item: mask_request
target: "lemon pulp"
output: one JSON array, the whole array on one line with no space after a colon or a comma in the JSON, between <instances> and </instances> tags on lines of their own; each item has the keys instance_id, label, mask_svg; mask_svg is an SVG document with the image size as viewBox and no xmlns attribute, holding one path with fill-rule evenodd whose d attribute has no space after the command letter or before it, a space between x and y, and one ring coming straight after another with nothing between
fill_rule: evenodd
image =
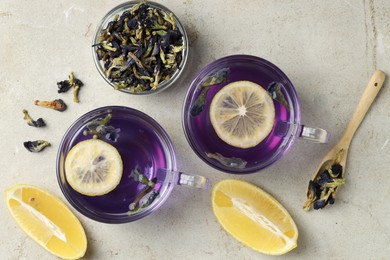
<instances>
[{"instance_id":1,"label":"lemon pulp","mask_svg":"<svg viewBox=\"0 0 390 260\"><path fill-rule=\"evenodd\" d=\"M259 188L247 182L237 180L227 179L221 181L214 186L212 193L212 205L213 211L220 225L232 236L239 241L257 251L265 254L274 255L281 255L288 252L297 246L298 232L297 228L292 218L284 207L270 195Z\"/></svg>"},{"instance_id":2,"label":"lemon pulp","mask_svg":"<svg viewBox=\"0 0 390 260\"><path fill-rule=\"evenodd\" d=\"M85 254L87 247L87 240L84 230L79 221L76 217L62 201L48 192L35 186L20 184L13 187L5 191L5 196L7 207L12 216L22 229L26 233L41 246L53 254L64 259L76 259L81 258Z\"/></svg>"},{"instance_id":3,"label":"lemon pulp","mask_svg":"<svg viewBox=\"0 0 390 260\"><path fill-rule=\"evenodd\" d=\"M65 175L68 182L73 189L82 194L90 196L97 196L106 194L114 189L119 183L121 179L123 170L123 165L121 157L117 149L110 144L98 139L90 139L78 143L70 150L65 159Z\"/></svg>"},{"instance_id":4,"label":"lemon pulp","mask_svg":"<svg viewBox=\"0 0 390 260\"><path fill-rule=\"evenodd\" d=\"M273 101L267 91L257 84L249 81L236 81L224 86L213 98L210 107L210 121L217 135L226 143L235 147L242 148L249 148L255 146L265 139L269 134L273 127L275 116L275 111Z\"/></svg>"}]
</instances>

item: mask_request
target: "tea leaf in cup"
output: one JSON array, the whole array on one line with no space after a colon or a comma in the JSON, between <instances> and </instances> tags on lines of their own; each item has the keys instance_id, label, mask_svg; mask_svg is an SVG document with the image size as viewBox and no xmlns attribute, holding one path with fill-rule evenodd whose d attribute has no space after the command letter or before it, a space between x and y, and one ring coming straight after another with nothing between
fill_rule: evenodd
<instances>
[{"instance_id":1,"label":"tea leaf in cup","mask_svg":"<svg viewBox=\"0 0 390 260\"><path fill-rule=\"evenodd\" d=\"M290 108L288 102L287 102L283 93L282 90L283 85L281 83L277 82L271 82L268 87L267 90L270 95L272 98L273 99L281 103L287 110L288 111L290 111Z\"/></svg>"},{"instance_id":2,"label":"tea leaf in cup","mask_svg":"<svg viewBox=\"0 0 390 260\"><path fill-rule=\"evenodd\" d=\"M219 153L206 153L207 157L214 159L221 163L223 165L229 167L235 168L239 168L241 169L246 167L247 162L240 158L232 157L225 157Z\"/></svg>"},{"instance_id":3,"label":"tea leaf in cup","mask_svg":"<svg viewBox=\"0 0 390 260\"><path fill-rule=\"evenodd\" d=\"M203 90L201 92L195 101L194 104L191 109L190 113L193 117L198 115L202 112L205 105L206 101L207 94L211 86L219 84L227 81L230 75L230 70L226 68L224 68L213 74L207 78L202 82L198 88Z\"/></svg>"}]
</instances>

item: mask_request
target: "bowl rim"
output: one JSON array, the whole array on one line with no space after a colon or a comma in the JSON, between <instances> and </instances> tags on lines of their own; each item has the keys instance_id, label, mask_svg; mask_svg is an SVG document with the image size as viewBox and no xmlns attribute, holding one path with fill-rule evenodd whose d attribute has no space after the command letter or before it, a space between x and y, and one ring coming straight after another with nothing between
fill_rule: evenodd
<instances>
[{"instance_id":1,"label":"bowl rim","mask_svg":"<svg viewBox=\"0 0 390 260\"><path fill-rule=\"evenodd\" d=\"M152 7L162 9L173 14L176 24L183 36L183 41L184 47L182 56L182 60L180 64L175 72L170 79L159 83L156 90L151 90L133 93L125 89L118 89L118 91L128 94L135 95L150 95L159 93L173 85L181 75L186 66L188 60L189 52L189 42L187 33L184 26L174 12L169 9L163 5L152 1L145 2ZM129 9L135 5L141 3L138 1L128 1L114 7L108 12L107 12L99 22L96 27L95 32L92 38L92 55L95 66L101 77L113 88L116 86L108 79L103 71L102 64L97 57L96 52L97 47L94 45L98 43L97 40L101 29L106 26L108 22L110 22L115 15L123 13L125 10Z\"/></svg>"},{"instance_id":2,"label":"bowl rim","mask_svg":"<svg viewBox=\"0 0 390 260\"><path fill-rule=\"evenodd\" d=\"M154 212L163 205L170 195L173 189L176 179L175 172L177 172L177 162L176 153L172 142L167 133L159 123L147 114L143 112L133 108L122 106L105 106L97 108L85 113L76 119L68 128L62 138L58 148L56 159L56 172L57 180L63 195L72 206L81 214L93 220L104 223L113 224L128 223L144 217ZM115 219L109 218L110 214L106 214L100 215L92 210L88 210L79 203L77 201L67 190L63 185L65 181L64 164L66 156L65 152L69 152L71 148L69 145L75 135L88 120L97 116L115 111L127 112L136 117L140 118L148 124L153 126L157 135L160 137L169 151L171 168L173 168L166 172L170 174L165 181L167 184L166 189L163 194L160 194L160 199L145 210L131 215L122 214L123 217Z\"/></svg>"},{"instance_id":3,"label":"bowl rim","mask_svg":"<svg viewBox=\"0 0 390 260\"><path fill-rule=\"evenodd\" d=\"M182 107L182 128L188 143L197 156L208 165L215 169L231 174L249 174L257 172L270 166L283 157L291 148L296 139L299 134L301 118L300 111L300 106L298 96L295 87L285 73L274 64L267 60L258 56L243 54L236 54L232 55L228 55L210 62L199 71L191 82L184 99ZM266 66L274 71L279 76L285 80L290 87L289 89L292 99L294 99L296 105L294 111L293 119L296 123L298 127L292 127L287 134L289 136L285 148L281 153L274 155L268 161L268 162L260 167L254 167L241 169L225 167L221 165L212 163L210 159L205 156L204 152L199 151L192 135L190 130L189 121L190 115L189 115L191 99L195 92L197 87L201 82L204 77L221 65L227 63L231 64L235 62L256 62Z\"/></svg>"}]
</instances>

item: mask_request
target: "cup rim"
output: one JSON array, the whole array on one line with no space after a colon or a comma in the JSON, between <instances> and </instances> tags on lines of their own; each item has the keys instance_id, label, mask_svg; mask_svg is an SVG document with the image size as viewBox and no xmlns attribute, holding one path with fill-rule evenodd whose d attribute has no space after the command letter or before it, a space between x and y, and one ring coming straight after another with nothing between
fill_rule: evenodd
<instances>
[{"instance_id":1,"label":"cup rim","mask_svg":"<svg viewBox=\"0 0 390 260\"><path fill-rule=\"evenodd\" d=\"M189 50L188 36L186 32L185 28L175 13L163 5L152 1L146 1L150 6L165 10L173 14L176 24L178 28L183 35L183 41L184 47L181 64L180 64L175 72L170 79L159 83L157 89L153 90L138 92L133 93L125 89L118 89L118 91L128 94L141 96L144 95L151 95L159 93L173 85L180 77L182 73L186 66L188 60ZM126 10L139 3L139 1L128 1L114 7L108 12L107 12L99 22L96 27L94 35L92 39L92 55L95 66L101 77L114 89L115 84L108 79L103 71L102 64L97 57L96 50L97 46L93 46L98 43L97 39L102 28L107 25L107 23L111 21L115 14L121 14Z\"/></svg>"},{"instance_id":2,"label":"cup rim","mask_svg":"<svg viewBox=\"0 0 390 260\"><path fill-rule=\"evenodd\" d=\"M290 80L285 73L274 64L267 60L258 56L243 54L236 54L222 57L209 63L198 72L193 80L192 80L185 96L182 108L182 127L187 140L195 154L208 165L215 169L231 174L249 174L257 172L270 166L283 157L291 148L296 139L299 134L299 132L301 121L299 99L295 88ZM218 67L223 64L230 64L236 62L255 62L266 66L271 69L290 86L289 90L289 94L294 101L296 105L294 108L294 120L296 127L289 129L288 138L285 149L280 153L275 155L265 164L259 167L254 167L241 169L224 167L211 162L211 160L205 156L204 152L199 151L190 130L189 121L189 107L191 99L197 87L205 76Z\"/></svg>"},{"instance_id":3,"label":"cup rim","mask_svg":"<svg viewBox=\"0 0 390 260\"><path fill-rule=\"evenodd\" d=\"M140 111L133 108L122 106L104 106L92 110L77 118L67 129L60 142L56 158L56 169L57 181L64 196L67 200L78 212L91 219L102 223L115 224L126 223L134 221L144 217L152 213L162 206L168 198L172 191L175 183L177 168L177 162L175 150L172 142L167 133L158 122L148 115ZM110 218L111 214L106 214L100 215L96 212L87 209L80 204L66 189L63 185L63 182L66 182L64 173L60 173L64 170L64 163L66 156L65 152L69 152L70 149L69 144L76 133L80 130L80 126L84 125L87 121L86 119L113 111L121 111L128 112L144 121L155 128L155 132L165 144L169 152L171 168L167 173L170 176L163 182L168 184L166 189L157 201L145 210L131 215L122 214L120 218Z\"/></svg>"}]
</instances>

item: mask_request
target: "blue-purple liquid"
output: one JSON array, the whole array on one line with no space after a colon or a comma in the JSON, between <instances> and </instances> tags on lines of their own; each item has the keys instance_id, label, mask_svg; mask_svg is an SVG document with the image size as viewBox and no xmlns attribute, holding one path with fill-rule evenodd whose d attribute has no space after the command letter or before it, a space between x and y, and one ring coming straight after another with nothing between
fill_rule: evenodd
<instances>
[{"instance_id":1,"label":"blue-purple liquid","mask_svg":"<svg viewBox=\"0 0 390 260\"><path fill-rule=\"evenodd\" d=\"M193 140L192 144L196 146L198 152L200 151L202 157L225 170L229 171L228 167L224 166L213 159L204 157L208 153L218 153L226 157L232 157L239 158L246 162L246 169L254 168L261 164L267 164L275 155L281 146L285 144L285 136L288 131L290 118L290 111L283 105L279 102L274 100L275 116L274 127L268 137L255 147L243 149L232 146L226 143L218 137L211 124L209 116L209 108L214 95L224 86L232 82L242 80L251 81L258 84L266 89L270 83L275 81L275 75L270 74L269 71L261 71L261 68L252 65L240 64L235 64L236 66L230 68L230 75L228 81L211 87L207 94L205 107L201 113L195 117L189 116L189 126ZM191 101L191 108L202 89L197 89ZM284 88L281 90L290 104L288 96Z\"/></svg>"},{"instance_id":2,"label":"blue-purple liquid","mask_svg":"<svg viewBox=\"0 0 390 260\"><path fill-rule=\"evenodd\" d=\"M72 197L88 211L109 214L119 214L129 212L129 204L133 202L137 195L144 186L135 181L130 175L132 170L138 167L144 175L150 180L157 176L158 169L162 169L169 168L167 157L167 152L162 140L154 131L152 126L137 117L118 114L112 112L112 118L109 124L116 128L120 128L119 137L115 143L103 138L101 139L116 147L121 156L123 163L123 173L122 178L118 186L112 191L107 194L100 196L85 196L75 191L68 185L68 189L73 193ZM92 135L83 136L84 124L73 138L70 145L72 147L79 142L88 139L92 138ZM159 176L161 183L161 172Z\"/></svg>"}]
</instances>

